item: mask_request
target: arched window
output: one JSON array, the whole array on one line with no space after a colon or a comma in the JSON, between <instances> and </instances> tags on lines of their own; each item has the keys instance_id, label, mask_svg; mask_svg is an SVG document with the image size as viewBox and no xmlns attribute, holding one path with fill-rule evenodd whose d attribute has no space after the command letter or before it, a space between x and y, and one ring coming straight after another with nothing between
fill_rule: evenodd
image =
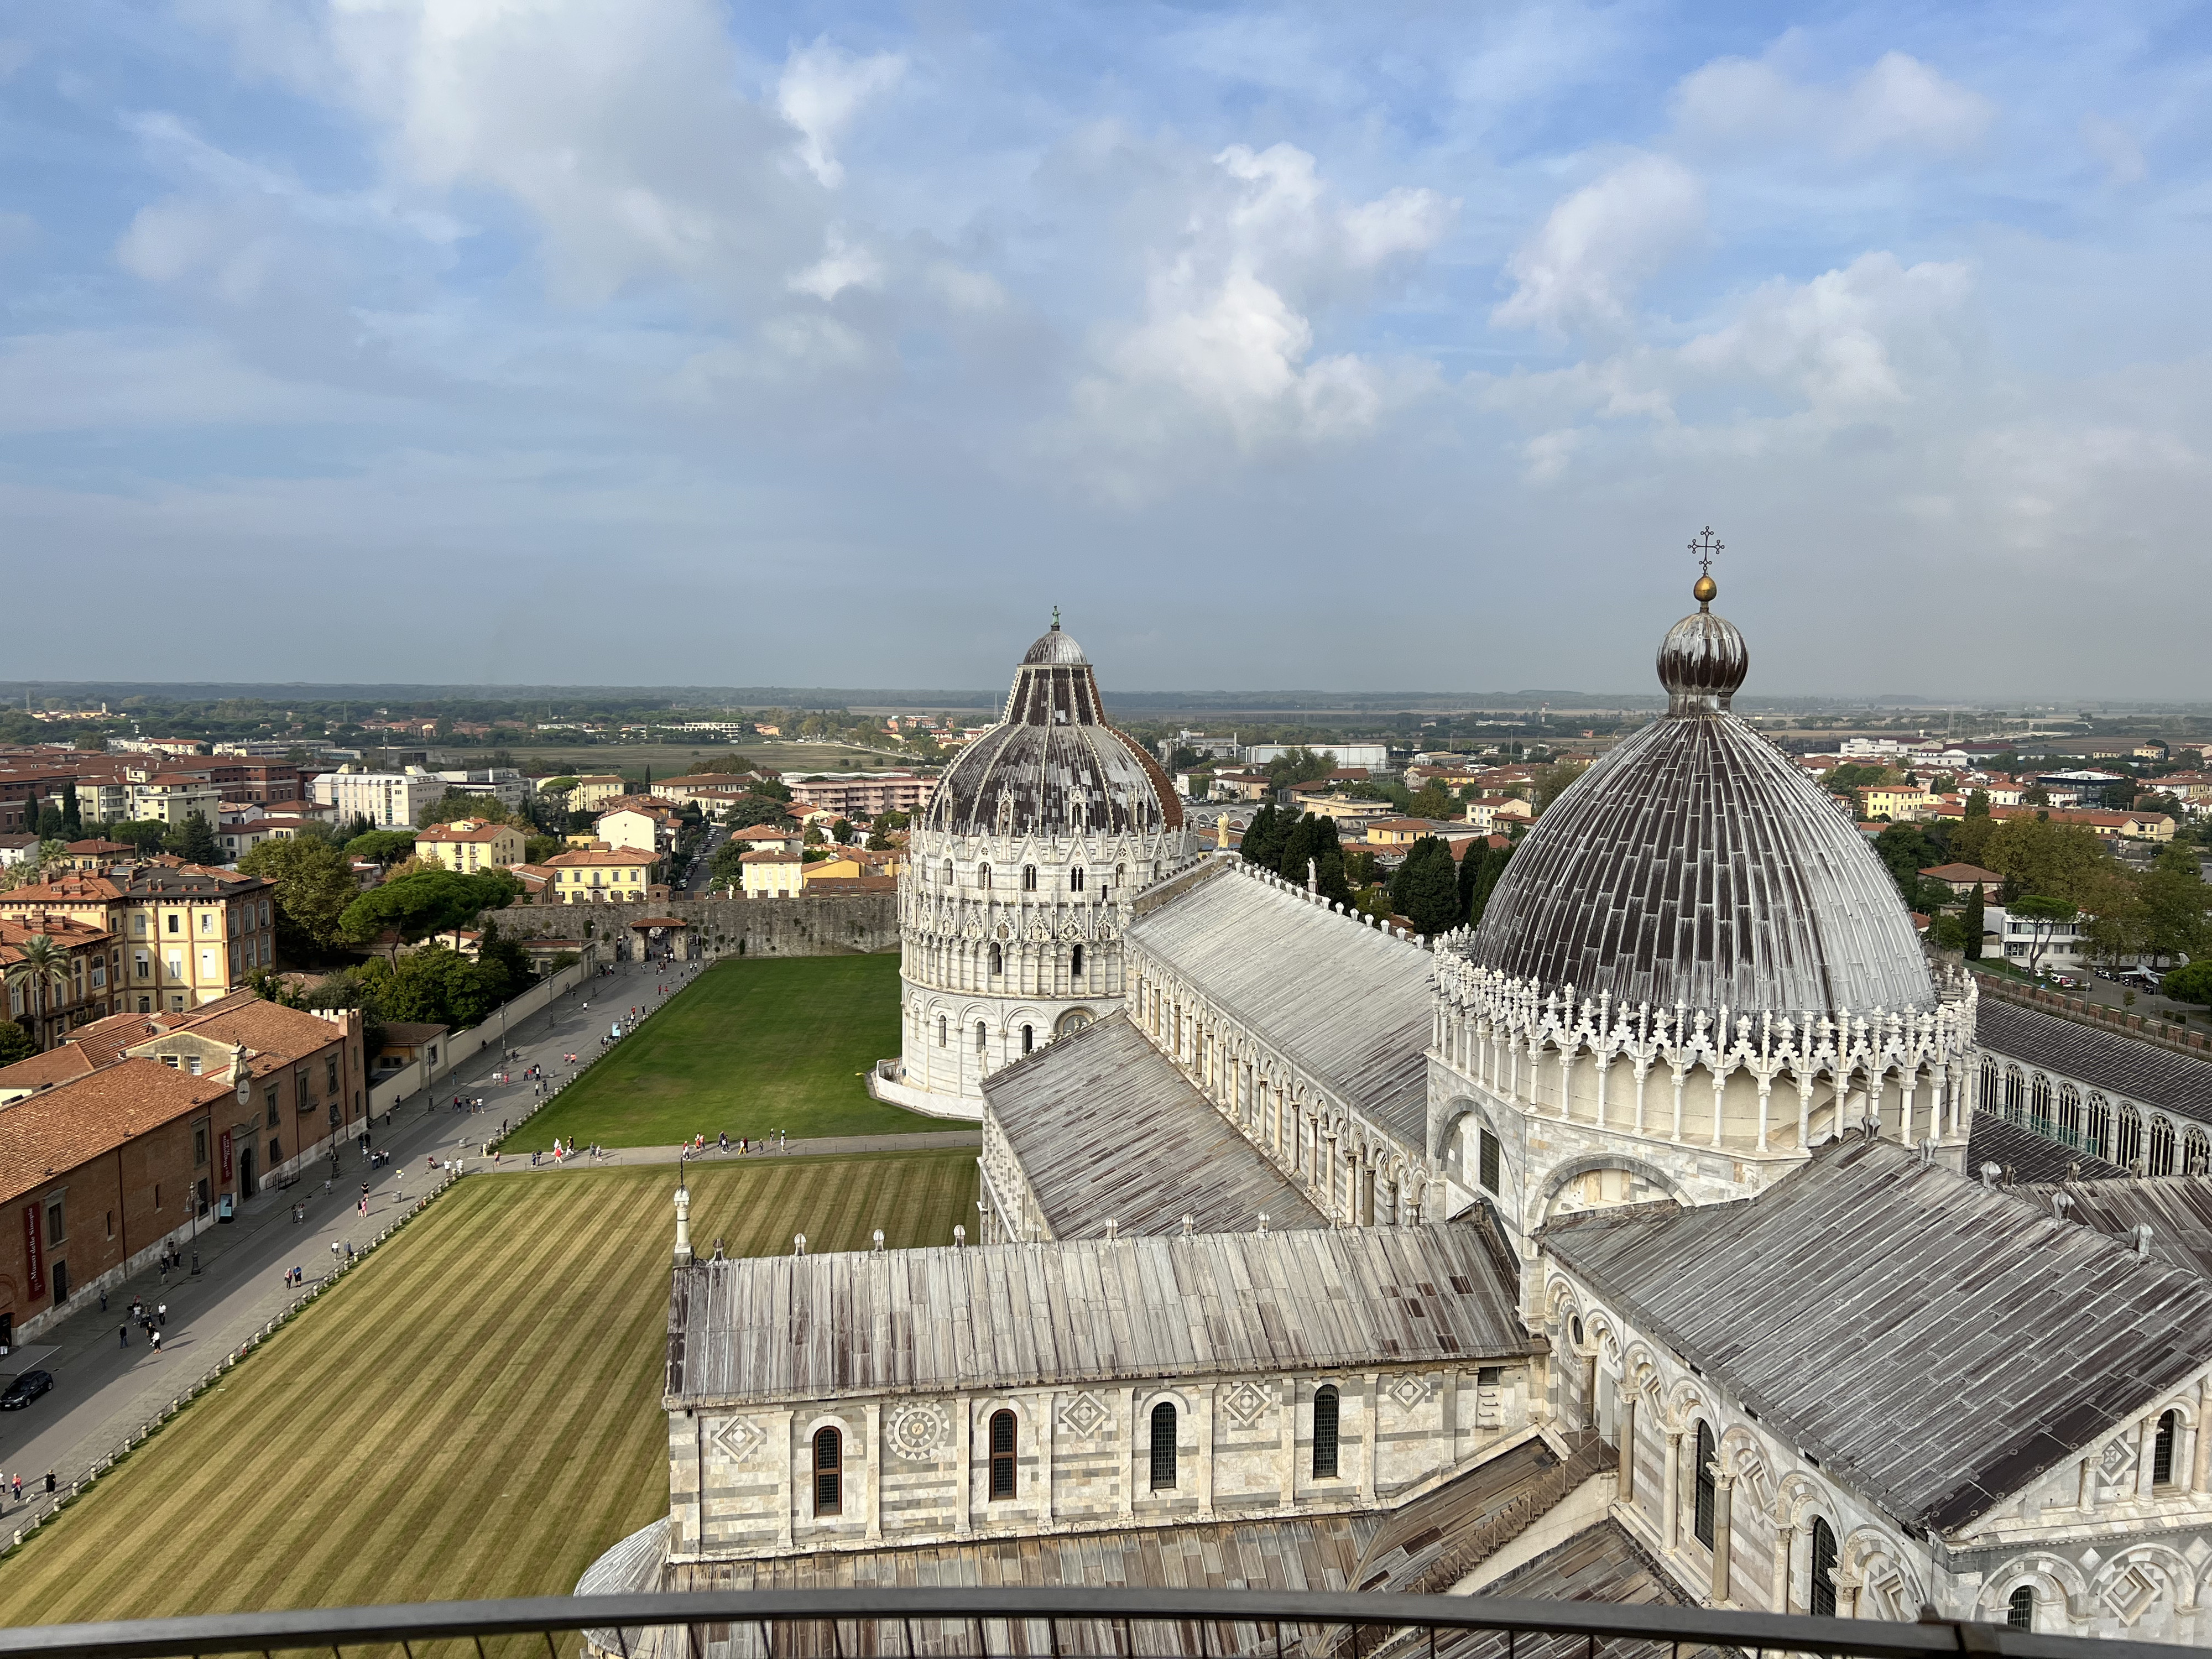
<instances>
[{"instance_id":1,"label":"arched window","mask_svg":"<svg viewBox=\"0 0 2212 1659\"><path fill-rule=\"evenodd\" d=\"M1335 1478L1339 1473L1340 1404L1338 1390L1333 1386L1322 1386L1315 1395L1313 1407L1312 1474L1315 1479Z\"/></svg>"},{"instance_id":2,"label":"arched window","mask_svg":"<svg viewBox=\"0 0 2212 1659\"><path fill-rule=\"evenodd\" d=\"M2068 1146L2079 1149L2083 1146L2082 1135L2084 1127L2081 1098L2078 1091L2070 1084L2064 1084L2059 1088L2056 1121L2058 1139Z\"/></svg>"},{"instance_id":3,"label":"arched window","mask_svg":"<svg viewBox=\"0 0 2212 1659\"><path fill-rule=\"evenodd\" d=\"M1034 1044L1034 1030L1031 1025L1025 1024L1021 1028L1021 1045L1022 1052L1025 1056L1033 1051Z\"/></svg>"},{"instance_id":4,"label":"arched window","mask_svg":"<svg viewBox=\"0 0 2212 1659\"><path fill-rule=\"evenodd\" d=\"M1815 1518L1811 1533L1808 1589L1808 1610L1814 1616L1833 1617L1836 1613L1836 1587L1833 1576L1837 1560L1837 1545L1833 1531L1825 1520Z\"/></svg>"},{"instance_id":5,"label":"arched window","mask_svg":"<svg viewBox=\"0 0 2212 1659\"><path fill-rule=\"evenodd\" d=\"M1025 891L1034 891L1037 890L1037 868L1033 865L1024 865L1022 872L1022 890Z\"/></svg>"},{"instance_id":6,"label":"arched window","mask_svg":"<svg viewBox=\"0 0 2212 1659\"><path fill-rule=\"evenodd\" d=\"M980 1020L975 1027L975 1046L980 1056L987 1048L988 1043L987 1024Z\"/></svg>"},{"instance_id":7,"label":"arched window","mask_svg":"<svg viewBox=\"0 0 2212 1659\"><path fill-rule=\"evenodd\" d=\"M1495 1194L1500 1191L1502 1145L1498 1137L1486 1128L1480 1129L1479 1158L1480 1180L1484 1188Z\"/></svg>"},{"instance_id":8,"label":"arched window","mask_svg":"<svg viewBox=\"0 0 2212 1659\"><path fill-rule=\"evenodd\" d=\"M978 866L976 881L977 888L986 890L990 890L993 884L992 868L987 862Z\"/></svg>"},{"instance_id":9,"label":"arched window","mask_svg":"<svg viewBox=\"0 0 2212 1659\"><path fill-rule=\"evenodd\" d=\"M942 1047L947 1046L949 1030L949 1021L947 1017L939 1015L938 1021L938 1046Z\"/></svg>"},{"instance_id":10,"label":"arched window","mask_svg":"<svg viewBox=\"0 0 2212 1659\"><path fill-rule=\"evenodd\" d=\"M2185 1135L2183 1145L2183 1173L2191 1175L2212 1174L2212 1142L2202 1130L2191 1127Z\"/></svg>"},{"instance_id":11,"label":"arched window","mask_svg":"<svg viewBox=\"0 0 2212 1659\"><path fill-rule=\"evenodd\" d=\"M1070 873L1070 891L1081 893L1085 889L1085 872L1081 866L1072 867Z\"/></svg>"},{"instance_id":12,"label":"arched window","mask_svg":"<svg viewBox=\"0 0 2212 1659\"><path fill-rule=\"evenodd\" d=\"M1177 1413L1174 1404L1162 1401L1151 1413L1151 1488L1156 1491L1174 1489L1177 1483Z\"/></svg>"},{"instance_id":13,"label":"arched window","mask_svg":"<svg viewBox=\"0 0 2212 1659\"><path fill-rule=\"evenodd\" d=\"M2135 1106L2123 1103L2118 1109L2116 1139L2116 1162L2132 1171L2143 1153L2142 1121Z\"/></svg>"},{"instance_id":14,"label":"arched window","mask_svg":"<svg viewBox=\"0 0 2212 1659\"><path fill-rule=\"evenodd\" d=\"M2030 1094L2030 1125L2040 1134L2050 1136L2053 1126L2051 1120L2051 1088L2049 1078L2039 1073L2033 1079Z\"/></svg>"},{"instance_id":15,"label":"arched window","mask_svg":"<svg viewBox=\"0 0 2212 1659\"><path fill-rule=\"evenodd\" d=\"M947 859L943 862L943 884L949 886L955 884L955 866L952 860Z\"/></svg>"},{"instance_id":16,"label":"arched window","mask_svg":"<svg viewBox=\"0 0 2212 1659\"><path fill-rule=\"evenodd\" d=\"M992 1415L989 1424L989 1496L992 1499L1010 1498L1016 1497L1017 1419L1012 1410L1000 1410Z\"/></svg>"},{"instance_id":17,"label":"arched window","mask_svg":"<svg viewBox=\"0 0 2212 1659\"><path fill-rule=\"evenodd\" d=\"M834 1516L842 1514L842 1435L835 1427L823 1427L813 1437L813 1462L816 1516Z\"/></svg>"},{"instance_id":18,"label":"arched window","mask_svg":"<svg viewBox=\"0 0 2212 1659\"><path fill-rule=\"evenodd\" d=\"M2153 1176L2166 1176L2173 1173L2175 1166L2175 1137L2172 1122L2166 1117L2154 1115L2150 1120L2148 1139L2148 1172Z\"/></svg>"},{"instance_id":19,"label":"arched window","mask_svg":"<svg viewBox=\"0 0 2212 1659\"><path fill-rule=\"evenodd\" d=\"M2160 1415L2154 1442L2152 1474L2154 1486L2169 1486L2172 1484L2175 1450L2179 1435L2179 1420L2177 1413L2170 1410Z\"/></svg>"},{"instance_id":20,"label":"arched window","mask_svg":"<svg viewBox=\"0 0 2212 1659\"><path fill-rule=\"evenodd\" d=\"M2024 1100L2024 1078L2017 1069L2008 1069L2004 1076L2002 1091L2002 1115L2008 1121L2019 1122L2022 1120Z\"/></svg>"},{"instance_id":21,"label":"arched window","mask_svg":"<svg viewBox=\"0 0 2212 1659\"><path fill-rule=\"evenodd\" d=\"M1693 1532L1698 1541L1710 1548L1715 1544L1716 1483L1713 1470L1716 1454L1711 1430L1703 1420L1698 1421L1695 1449Z\"/></svg>"},{"instance_id":22,"label":"arched window","mask_svg":"<svg viewBox=\"0 0 2212 1659\"><path fill-rule=\"evenodd\" d=\"M1117 864L1115 868L1114 885L1118 889L1123 884L1126 872L1126 864Z\"/></svg>"},{"instance_id":23,"label":"arched window","mask_svg":"<svg viewBox=\"0 0 2212 1659\"><path fill-rule=\"evenodd\" d=\"M2022 1584L2014 1589L2008 1598L2007 1608L2007 1623L2009 1627L2033 1631L2035 1600L2033 1585Z\"/></svg>"},{"instance_id":24,"label":"arched window","mask_svg":"<svg viewBox=\"0 0 2212 1659\"><path fill-rule=\"evenodd\" d=\"M2082 1149L2098 1158L2109 1159L2112 1156L2112 1113L2109 1106L2101 1096L2092 1095L2088 1100Z\"/></svg>"},{"instance_id":25,"label":"arched window","mask_svg":"<svg viewBox=\"0 0 2212 1659\"><path fill-rule=\"evenodd\" d=\"M1570 1336L1572 1346L1578 1350L1584 1345L1584 1330L1583 1323L1578 1316L1571 1316L1570 1322Z\"/></svg>"},{"instance_id":26,"label":"arched window","mask_svg":"<svg viewBox=\"0 0 2212 1659\"><path fill-rule=\"evenodd\" d=\"M1994 1060L1984 1060L1980 1069L1979 1109L1995 1112L1999 1108L1999 1091L1997 1070Z\"/></svg>"},{"instance_id":27,"label":"arched window","mask_svg":"<svg viewBox=\"0 0 2212 1659\"><path fill-rule=\"evenodd\" d=\"M1071 957L1071 974L1073 977L1080 978L1084 973L1085 961L1085 950L1083 945L1078 944L1073 947Z\"/></svg>"},{"instance_id":28,"label":"arched window","mask_svg":"<svg viewBox=\"0 0 2212 1659\"><path fill-rule=\"evenodd\" d=\"M994 975L1000 975L1003 971L1003 950L1000 945L994 942L989 945L989 973Z\"/></svg>"}]
</instances>

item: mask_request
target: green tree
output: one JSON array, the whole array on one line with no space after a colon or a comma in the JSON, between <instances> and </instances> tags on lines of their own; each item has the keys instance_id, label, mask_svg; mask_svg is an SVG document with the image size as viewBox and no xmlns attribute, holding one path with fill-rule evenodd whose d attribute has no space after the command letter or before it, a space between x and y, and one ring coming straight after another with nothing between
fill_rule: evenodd
<instances>
[{"instance_id":1,"label":"green tree","mask_svg":"<svg viewBox=\"0 0 2212 1659\"><path fill-rule=\"evenodd\" d=\"M2172 999L2200 1005L2212 1006L2212 959L2194 961L2166 975L2160 988L2163 994Z\"/></svg>"},{"instance_id":2,"label":"green tree","mask_svg":"<svg viewBox=\"0 0 2212 1659\"><path fill-rule=\"evenodd\" d=\"M749 793L732 802L723 815L723 822L733 830L763 824L784 829L795 828L796 820L783 801Z\"/></svg>"},{"instance_id":3,"label":"green tree","mask_svg":"<svg viewBox=\"0 0 2212 1659\"><path fill-rule=\"evenodd\" d=\"M1513 850L1512 843L1502 848L1487 846L1468 849L1461 863L1460 884L1464 902L1463 916L1468 926L1480 924L1491 896Z\"/></svg>"},{"instance_id":4,"label":"green tree","mask_svg":"<svg viewBox=\"0 0 2212 1659\"><path fill-rule=\"evenodd\" d=\"M1246 830L1240 846L1242 859L1267 870L1279 870L1284 844L1290 827L1273 802L1262 805Z\"/></svg>"},{"instance_id":5,"label":"green tree","mask_svg":"<svg viewBox=\"0 0 2212 1659\"><path fill-rule=\"evenodd\" d=\"M1967 898L1960 919L1961 947L1966 961L1977 961L1982 957L1986 927L1984 885L1977 882Z\"/></svg>"},{"instance_id":6,"label":"green tree","mask_svg":"<svg viewBox=\"0 0 2212 1659\"><path fill-rule=\"evenodd\" d=\"M1905 902L1911 909L1932 912L1948 903L1953 896L1943 883L1924 880L1918 872L1942 862L1942 851L1919 824L1907 823L1889 824L1875 840L1874 849L1890 872Z\"/></svg>"},{"instance_id":7,"label":"green tree","mask_svg":"<svg viewBox=\"0 0 2212 1659\"><path fill-rule=\"evenodd\" d=\"M556 855L562 850L564 843L560 838L547 834L528 836L525 842L524 854L525 862L539 865Z\"/></svg>"},{"instance_id":8,"label":"green tree","mask_svg":"<svg viewBox=\"0 0 2212 1659\"><path fill-rule=\"evenodd\" d=\"M66 999L70 983L67 950L43 933L33 933L15 947L17 959L5 969L5 982L10 987L22 987L26 1010L35 1016L42 1001L52 1007Z\"/></svg>"},{"instance_id":9,"label":"green tree","mask_svg":"<svg viewBox=\"0 0 2212 1659\"><path fill-rule=\"evenodd\" d=\"M1265 769L1273 787L1279 791L1297 783L1313 781L1326 777L1335 767L1332 754L1301 746L1293 747L1267 763Z\"/></svg>"},{"instance_id":10,"label":"green tree","mask_svg":"<svg viewBox=\"0 0 2212 1659\"><path fill-rule=\"evenodd\" d=\"M240 872L273 882L279 950L292 961L323 955L339 941L341 914L360 893L345 854L329 842L308 838L264 842L239 860Z\"/></svg>"},{"instance_id":11,"label":"green tree","mask_svg":"<svg viewBox=\"0 0 2212 1659\"><path fill-rule=\"evenodd\" d=\"M1437 836L1424 836L1414 842L1390 883L1390 893L1397 912L1407 917L1421 934L1433 935L1449 931L1458 922L1457 869L1446 842Z\"/></svg>"},{"instance_id":12,"label":"green tree","mask_svg":"<svg viewBox=\"0 0 2212 1659\"><path fill-rule=\"evenodd\" d=\"M410 943L436 933L463 926L485 909L503 907L521 893L520 883L505 872L496 870L466 875L441 868L420 870L392 878L350 902L338 921L342 936L357 944L374 941L388 932L397 934L398 943Z\"/></svg>"},{"instance_id":13,"label":"green tree","mask_svg":"<svg viewBox=\"0 0 2212 1659\"><path fill-rule=\"evenodd\" d=\"M35 832L41 840L58 840L63 837L64 823L63 813L59 805L50 802L41 807L38 813L34 827Z\"/></svg>"},{"instance_id":14,"label":"green tree","mask_svg":"<svg viewBox=\"0 0 2212 1659\"><path fill-rule=\"evenodd\" d=\"M2008 902L2030 893L2086 907L2113 863L2112 854L2087 826L2057 823L2042 816L2029 815L2007 818L1995 826L1978 862L2005 877L2004 897Z\"/></svg>"},{"instance_id":15,"label":"green tree","mask_svg":"<svg viewBox=\"0 0 2212 1659\"><path fill-rule=\"evenodd\" d=\"M372 860L386 869L412 854L416 837L414 830L374 830L352 837L344 843L343 852L350 860Z\"/></svg>"},{"instance_id":16,"label":"green tree","mask_svg":"<svg viewBox=\"0 0 2212 1659\"><path fill-rule=\"evenodd\" d=\"M1349 903L1352 891L1344 874L1344 857L1335 819L1305 812L1286 836L1278 872L1301 887L1311 878L1322 897Z\"/></svg>"},{"instance_id":17,"label":"green tree","mask_svg":"<svg viewBox=\"0 0 2212 1659\"><path fill-rule=\"evenodd\" d=\"M168 849L188 864L208 865L218 863L221 859L221 848L204 815L195 810L189 813L165 842Z\"/></svg>"},{"instance_id":18,"label":"green tree","mask_svg":"<svg viewBox=\"0 0 2212 1659\"><path fill-rule=\"evenodd\" d=\"M12 1020L0 1019L0 1066L10 1065L32 1056L38 1052L35 1042L22 1026Z\"/></svg>"},{"instance_id":19,"label":"green tree","mask_svg":"<svg viewBox=\"0 0 2212 1659\"><path fill-rule=\"evenodd\" d=\"M1538 769L1534 779L1534 802L1539 815L1548 809L1588 769L1583 763L1565 762Z\"/></svg>"},{"instance_id":20,"label":"green tree","mask_svg":"<svg viewBox=\"0 0 2212 1659\"><path fill-rule=\"evenodd\" d=\"M1407 805L1409 815L1433 820L1444 818L1451 815L1454 803L1451 793L1441 783L1432 781L1410 797Z\"/></svg>"},{"instance_id":21,"label":"green tree","mask_svg":"<svg viewBox=\"0 0 2212 1659\"><path fill-rule=\"evenodd\" d=\"M61 795L62 832L64 839L72 841L83 838L83 828L76 785L71 782L63 785Z\"/></svg>"},{"instance_id":22,"label":"green tree","mask_svg":"<svg viewBox=\"0 0 2212 1659\"><path fill-rule=\"evenodd\" d=\"M521 823L525 822L519 814L492 796L470 793L461 789L449 787L439 800L418 810L415 821L416 829L426 829L436 824L469 819L503 823Z\"/></svg>"},{"instance_id":23,"label":"green tree","mask_svg":"<svg viewBox=\"0 0 2212 1659\"><path fill-rule=\"evenodd\" d=\"M2212 911L2212 890L2203 879L2198 856L2193 848L2169 845L2160 850L2151 868L2135 883L2143 914L2143 947L2161 963L2177 956L2194 959L2212 953L2212 922L2208 922L2208 911Z\"/></svg>"}]
</instances>

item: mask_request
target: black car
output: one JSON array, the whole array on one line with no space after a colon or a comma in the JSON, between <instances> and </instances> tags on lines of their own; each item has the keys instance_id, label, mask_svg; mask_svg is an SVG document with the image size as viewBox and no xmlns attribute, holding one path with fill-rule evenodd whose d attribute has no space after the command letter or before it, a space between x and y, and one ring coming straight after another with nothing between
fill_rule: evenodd
<instances>
[{"instance_id":1,"label":"black car","mask_svg":"<svg viewBox=\"0 0 2212 1659\"><path fill-rule=\"evenodd\" d=\"M0 1392L0 1411L22 1408L54 1385L51 1374L42 1370L33 1370L21 1373L9 1382L4 1392Z\"/></svg>"}]
</instances>

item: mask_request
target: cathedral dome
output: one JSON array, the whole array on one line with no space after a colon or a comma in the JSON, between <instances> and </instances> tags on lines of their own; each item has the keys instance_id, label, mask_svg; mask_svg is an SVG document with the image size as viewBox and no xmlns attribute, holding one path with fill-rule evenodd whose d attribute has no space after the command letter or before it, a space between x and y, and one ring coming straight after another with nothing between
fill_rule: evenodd
<instances>
[{"instance_id":1,"label":"cathedral dome","mask_svg":"<svg viewBox=\"0 0 2212 1659\"><path fill-rule=\"evenodd\" d=\"M1620 744L1562 794L1516 847L1464 952L1477 965L1589 1000L1608 993L1616 1005L1728 1009L1731 1017L1928 1009L1937 1000L1912 924L1889 873L1834 801L1728 708L1749 664L1741 633L1709 610L1714 589L1709 577L1698 583L1700 610L1671 629L1659 655L1660 677L1671 697L1668 713Z\"/></svg>"},{"instance_id":2,"label":"cathedral dome","mask_svg":"<svg viewBox=\"0 0 2212 1659\"><path fill-rule=\"evenodd\" d=\"M1000 722L963 749L945 771L925 817L927 829L958 835L1029 836L1156 831L1182 827L1182 805L1167 775L1144 747L1106 720L1091 666L1079 644L1060 629L1056 611L1052 627L1030 647L1018 668Z\"/></svg>"}]
</instances>

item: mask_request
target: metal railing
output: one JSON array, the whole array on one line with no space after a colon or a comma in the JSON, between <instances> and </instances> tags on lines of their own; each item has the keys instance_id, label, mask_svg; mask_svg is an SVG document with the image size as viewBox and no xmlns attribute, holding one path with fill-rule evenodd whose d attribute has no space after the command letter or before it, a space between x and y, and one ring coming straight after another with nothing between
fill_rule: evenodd
<instances>
[{"instance_id":1,"label":"metal railing","mask_svg":"<svg viewBox=\"0 0 2212 1659\"><path fill-rule=\"evenodd\" d=\"M447 1642L479 1654L494 1638L557 1659L582 1647L633 1659L744 1654L781 1659L817 1654L839 1659L994 1659L1048 1655L1053 1659L1197 1659L1383 1658L1498 1654L1503 1659L1600 1659L1600 1656L1822 1654L1859 1659L1929 1659L1929 1656L1998 1655L2017 1659L2175 1659L2212 1650L2052 1635L1923 1615L1919 1622L1803 1617L1663 1605L1412 1595L1091 1588L921 1589L854 1587L796 1590L736 1590L410 1604L0 1629L0 1656L39 1655L60 1659L168 1659L168 1656L312 1651L344 1658L346 1650L393 1649L422 1659L423 1644Z\"/></svg>"}]
</instances>

